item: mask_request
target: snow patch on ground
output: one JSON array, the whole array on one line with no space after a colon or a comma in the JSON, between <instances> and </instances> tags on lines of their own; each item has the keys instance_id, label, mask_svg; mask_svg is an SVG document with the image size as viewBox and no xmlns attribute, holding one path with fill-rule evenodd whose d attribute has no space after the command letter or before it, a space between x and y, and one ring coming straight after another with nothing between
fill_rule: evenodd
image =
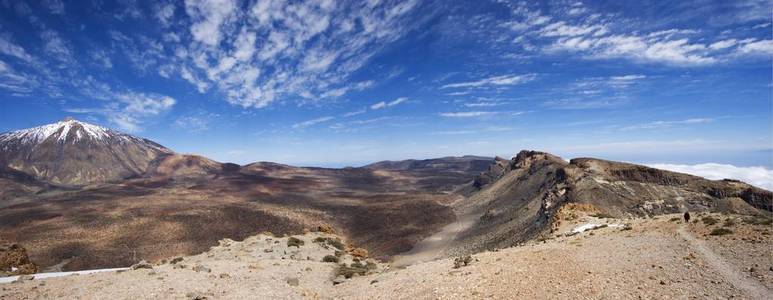
<instances>
[{"instance_id":1,"label":"snow patch on ground","mask_svg":"<svg viewBox=\"0 0 773 300\"><path fill-rule=\"evenodd\" d=\"M108 272L114 272L123 270L127 270L130 268L110 268L108 269L100 269L88 270L65 272L57 272L43 273L31 274L35 279L41 279L59 277L67 276L72 275L84 275L97 273ZM0 283L10 283L18 279L21 276L11 276L7 277L0 277Z\"/></svg>"}]
</instances>

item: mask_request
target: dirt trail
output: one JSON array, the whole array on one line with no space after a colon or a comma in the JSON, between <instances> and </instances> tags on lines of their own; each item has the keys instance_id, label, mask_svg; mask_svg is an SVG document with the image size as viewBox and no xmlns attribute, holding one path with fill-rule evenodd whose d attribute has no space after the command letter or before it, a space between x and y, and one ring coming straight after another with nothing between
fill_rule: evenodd
<instances>
[{"instance_id":1,"label":"dirt trail","mask_svg":"<svg viewBox=\"0 0 773 300\"><path fill-rule=\"evenodd\" d=\"M423 262L431 261L442 258L444 251L449 248L459 233L460 233L471 227L480 216L472 213L461 213L459 209L455 209L456 217L455 221L445 226L438 232L423 240L418 242L411 250L403 254L395 256L392 261L392 265L398 267L411 265ZM467 198L462 197L453 202L455 203L450 206L454 206Z\"/></svg>"},{"instance_id":2,"label":"dirt trail","mask_svg":"<svg viewBox=\"0 0 773 300\"><path fill-rule=\"evenodd\" d=\"M677 232L698 252L699 252L708 263L734 286L739 289L744 291L751 299L770 299L773 295L767 288L757 281L749 278L745 275L739 272L731 266L721 257L705 246L704 242L694 237L685 230L685 226L683 225L678 228Z\"/></svg>"}]
</instances>

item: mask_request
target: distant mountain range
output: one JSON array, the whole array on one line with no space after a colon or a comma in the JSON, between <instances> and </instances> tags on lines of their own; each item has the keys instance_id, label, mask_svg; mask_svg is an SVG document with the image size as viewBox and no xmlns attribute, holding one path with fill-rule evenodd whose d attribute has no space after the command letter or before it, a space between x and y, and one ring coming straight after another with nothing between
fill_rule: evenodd
<instances>
[{"instance_id":1,"label":"distant mountain range","mask_svg":"<svg viewBox=\"0 0 773 300\"><path fill-rule=\"evenodd\" d=\"M155 260L177 255L202 252L224 237L239 239L267 230L278 234L300 233L306 228L330 226L350 242L366 247L373 257L387 259L412 249L415 244L460 219L467 225L453 239L445 254L453 255L512 245L544 235L560 222L555 215L566 204L589 206L599 213L618 217L646 216L685 211L707 211L758 214L772 211L773 193L733 180L712 180L625 163L586 158L568 161L544 152L522 151L512 159L467 156L420 160L384 161L357 168L305 168L265 162L242 165L217 162L204 157L177 153L155 142L68 118L58 123L0 134L0 238L25 245L32 260L42 267L62 266L65 270L127 266L141 259Z\"/></svg>"}]
</instances>

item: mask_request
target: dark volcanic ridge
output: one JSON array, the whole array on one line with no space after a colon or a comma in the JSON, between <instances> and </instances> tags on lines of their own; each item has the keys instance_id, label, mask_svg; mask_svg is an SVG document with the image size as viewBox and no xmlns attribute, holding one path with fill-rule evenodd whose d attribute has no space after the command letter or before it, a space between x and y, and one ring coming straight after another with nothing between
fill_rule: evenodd
<instances>
[{"instance_id":1,"label":"dark volcanic ridge","mask_svg":"<svg viewBox=\"0 0 773 300\"><path fill-rule=\"evenodd\" d=\"M772 193L737 181L718 181L636 165L588 158L573 159L569 162L547 153L524 150L511 160L469 156L421 160L387 161L356 168L302 168L267 162L240 165L217 162L201 156L178 154L151 141L74 120L0 134L0 238L24 246L32 262L46 270L68 270L128 266L142 259L155 260L203 252L223 238L241 239L265 231L281 234L302 233L304 229L330 226L349 242L366 248L372 257L384 260L413 249L416 244L455 223L464 224L450 239L445 256L511 246L548 234L561 221L556 217L566 204L589 206L598 213L617 217L648 216L685 211L730 212L744 214L770 214Z\"/></svg>"}]
</instances>

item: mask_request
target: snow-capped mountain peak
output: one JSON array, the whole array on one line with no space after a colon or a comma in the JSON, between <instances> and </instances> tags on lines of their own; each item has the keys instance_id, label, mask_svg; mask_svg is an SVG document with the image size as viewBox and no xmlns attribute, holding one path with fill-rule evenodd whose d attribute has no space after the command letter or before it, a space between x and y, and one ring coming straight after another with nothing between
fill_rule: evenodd
<instances>
[{"instance_id":1,"label":"snow-capped mountain peak","mask_svg":"<svg viewBox=\"0 0 773 300\"><path fill-rule=\"evenodd\" d=\"M73 141L78 141L84 138L101 141L112 135L124 135L103 127L80 121L71 118L67 118L59 122L21 130L0 134L0 142L12 140L18 140L25 144L38 144L51 138L55 138L58 142L66 143L69 139Z\"/></svg>"},{"instance_id":2,"label":"snow-capped mountain peak","mask_svg":"<svg viewBox=\"0 0 773 300\"><path fill-rule=\"evenodd\" d=\"M144 174L153 161L160 157L173 154L172 151L155 142L70 118L54 123L0 134L0 166L30 174L38 179L57 184L79 185L111 181Z\"/></svg>"}]
</instances>

